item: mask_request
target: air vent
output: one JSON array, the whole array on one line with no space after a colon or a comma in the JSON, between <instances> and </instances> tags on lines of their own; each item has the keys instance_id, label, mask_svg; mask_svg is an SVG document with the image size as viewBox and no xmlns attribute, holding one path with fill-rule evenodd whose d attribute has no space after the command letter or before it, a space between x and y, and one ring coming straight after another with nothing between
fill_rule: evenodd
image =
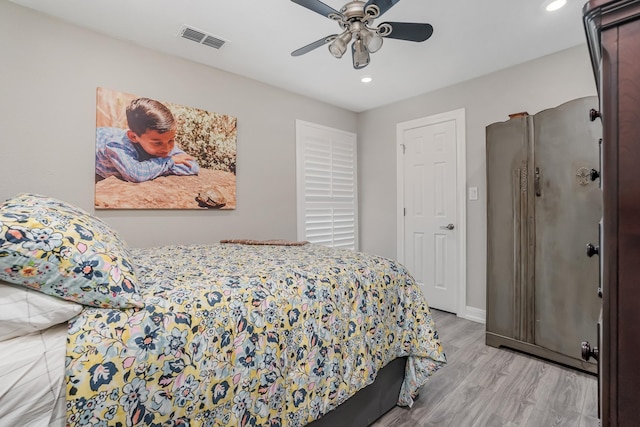
<instances>
[{"instance_id":1,"label":"air vent","mask_svg":"<svg viewBox=\"0 0 640 427\"><path fill-rule=\"evenodd\" d=\"M194 41L201 44L218 49L224 45L226 41L204 32L187 26L183 26L180 32L180 36L183 38Z\"/></svg>"},{"instance_id":2,"label":"air vent","mask_svg":"<svg viewBox=\"0 0 640 427\"><path fill-rule=\"evenodd\" d=\"M218 49L224 45L225 41L215 37L208 35L207 35L202 42L202 44Z\"/></svg>"}]
</instances>

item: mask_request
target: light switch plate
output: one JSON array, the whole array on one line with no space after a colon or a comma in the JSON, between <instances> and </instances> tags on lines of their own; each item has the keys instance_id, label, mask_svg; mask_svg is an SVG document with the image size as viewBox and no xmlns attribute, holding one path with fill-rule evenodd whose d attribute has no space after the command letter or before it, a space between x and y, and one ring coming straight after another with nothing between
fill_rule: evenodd
<instances>
[{"instance_id":1,"label":"light switch plate","mask_svg":"<svg viewBox=\"0 0 640 427\"><path fill-rule=\"evenodd\" d=\"M478 188L476 187L469 187L468 190L468 196L469 200L478 200Z\"/></svg>"}]
</instances>

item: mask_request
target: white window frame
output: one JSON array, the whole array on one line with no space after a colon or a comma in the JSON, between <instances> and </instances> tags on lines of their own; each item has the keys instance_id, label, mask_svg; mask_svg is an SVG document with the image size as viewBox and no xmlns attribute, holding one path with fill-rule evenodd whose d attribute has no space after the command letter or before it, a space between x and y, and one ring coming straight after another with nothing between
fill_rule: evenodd
<instances>
[{"instance_id":1,"label":"white window frame","mask_svg":"<svg viewBox=\"0 0 640 427\"><path fill-rule=\"evenodd\" d=\"M297 206L297 233L298 239L329 246L357 250L359 246L358 231L357 155L357 134L296 119L296 170Z\"/></svg>"}]
</instances>

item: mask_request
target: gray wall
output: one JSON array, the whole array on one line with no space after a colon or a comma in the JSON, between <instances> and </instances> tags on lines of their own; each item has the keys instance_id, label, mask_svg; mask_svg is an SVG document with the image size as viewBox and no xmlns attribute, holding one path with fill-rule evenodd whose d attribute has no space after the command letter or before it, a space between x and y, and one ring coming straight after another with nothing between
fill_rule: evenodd
<instances>
[{"instance_id":1,"label":"gray wall","mask_svg":"<svg viewBox=\"0 0 640 427\"><path fill-rule=\"evenodd\" d=\"M94 213L95 92L99 86L234 116L238 118L237 161L237 209L233 211L172 210L168 211L99 211L95 212L119 231L131 246L149 246L173 243L204 243L217 241L222 238L296 239L295 171L295 120L300 119L352 132L357 131L357 117L355 113L303 97L232 74L161 54L69 25L6 1L0 0L0 122L2 126L0 181L0 201L20 192L34 192L57 197Z\"/></svg>"},{"instance_id":2,"label":"gray wall","mask_svg":"<svg viewBox=\"0 0 640 427\"><path fill-rule=\"evenodd\" d=\"M532 114L579 97L597 95L586 43L579 46L517 66L440 90L369 111L360 114L358 128L359 144L360 249L392 258L396 257L396 123L462 108L466 110L467 187L478 186L478 201L467 201L467 307L485 310L486 264L486 196L485 127L494 122L508 120L508 114L525 111Z\"/></svg>"}]
</instances>

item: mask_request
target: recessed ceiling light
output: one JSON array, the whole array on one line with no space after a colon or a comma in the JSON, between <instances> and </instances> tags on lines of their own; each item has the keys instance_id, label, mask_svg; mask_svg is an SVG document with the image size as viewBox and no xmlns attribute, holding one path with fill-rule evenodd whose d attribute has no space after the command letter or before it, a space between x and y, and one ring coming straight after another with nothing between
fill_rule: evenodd
<instances>
[{"instance_id":1,"label":"recessed ceiling light","mask_svg":"<svg viewBox=\"0 0 640 427\"><path fill-rule=\"evenodd\" d=\"M566 0L554 0L547 4L546 9L548 11L554 11L559 9L565 5L566 4Z\"/></svg>"},{"instance_id":2,"label":"recessed ceiling light","mask_svg":"<svg viewBox=\"0 0 640 427\"><path fill-rule=\"evenodd\" d=\"M370 83L372 81L372 77L370 76L364 76L361 78L361 82L366 83Z\"/></svg>"}]
</instances>

